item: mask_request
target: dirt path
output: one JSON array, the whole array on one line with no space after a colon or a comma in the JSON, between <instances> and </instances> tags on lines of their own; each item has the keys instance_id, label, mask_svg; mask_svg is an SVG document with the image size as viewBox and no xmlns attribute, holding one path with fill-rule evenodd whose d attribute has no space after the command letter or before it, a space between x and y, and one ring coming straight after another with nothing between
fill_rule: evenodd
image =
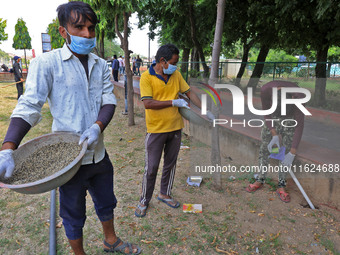
<instances>
[{"instance_id":1,"label":"dirt path","mask_svg":"<svg viewBox=\"0 0 340 255\"><path fill-rule=\"evenodd\" d=\"M144 147L145 125L142 111L136 111L136 126L127 127L127 116L119 114L123 109L121 104L117 110L114 119L105 131L105 141L106 147L115 168L115 191L118 201L115 211L115 226L119 237L141 245L144 254L261 254L340 254L340 211L322 206L317 210L313 211L300 205L302 198L290 182L290 188L292 199L291 203L285 204L278 199L270 184L254 194L249 194L243 190L249 184L248 177L238 178L234 181L224 180L222 190L215 190L211 179L204 179L200 187L187 186L186 181L189 174L190 150L181 150L179 157L173 191L174 196L182 203L194 203L203 205L203 213L199 214L183 213L181 208L173 209L158 201L156 197L159 191L159 177L156 184L156 189L146 217L139 219L133 215L139 198L144 165ZM25 195L6 190L0 190L0 254L8 255L15 254L48 254L49 200L49 193L37 195ZM87 219L84 230L84 244L88 254L105 254L102 249L103 237L99 222L95 214L90 196L88 196L87 211ZM57 217L58 254L70 254L70 249L61 224L61 218ZM183 142L190 145L189 139L184 137ZM49 123L41 127L50 127ZM43 134L50 131L42 130Z\"/></svg>"},{"instance_id":2,"label":"dirt path","mask_svg":"<svg viewBox=\"0 0 340 255\"><path fill-rule=\"evenodd\" d=\"M125 132L120 136L116 136L113 148L117 148L118 152L110 152L115 155L116 171L116 191L119 202L117 210L117 229L124 232L135 242L141 244L145 254L254 254L258 253L263 254L331 254L340 251L340 227L339 223L340 215L339 211L324 207L314 211L299 205L304 203L303 198L295 188L292 181L289 184L292 200L288 205L280 201L270 185L266 186L255 194L249 194L243 190L249 183L247 178L239 178L233 181L225 180L221 190L214 190L212 179L205 179L200 187L187 186L186 180L189 174L190 150L186 149L180 151L173 191L174 196L182 203L190 203L203 204L203 214L183 213L182 208L173 209L155 199L159 191L160 173L159 173L153 198L145 218L139 219L134 216L134 211L140 194L144 163L144 139L145 131L143 113L137 113L136 127L121 127ZM183 143L190 145L189 138L184 136Z\"/></svg>"}]
</instances>

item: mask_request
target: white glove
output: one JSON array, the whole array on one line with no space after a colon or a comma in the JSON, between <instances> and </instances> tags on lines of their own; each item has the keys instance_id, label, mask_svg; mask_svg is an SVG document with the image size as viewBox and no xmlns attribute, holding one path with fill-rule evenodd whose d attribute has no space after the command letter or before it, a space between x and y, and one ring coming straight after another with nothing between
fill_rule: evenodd
<instances>
[{"instance_id":1,"label":"white glove","mask_svg":"<svg viewBox=\"0 0 340 255\"><path fill-rule=\"evenodd\" d=\"M274 135L271 140L267 147L269 152L272 153L272 148L274 144L277 145L277 146L280 150L280 144L279 137L278 135Z\"/></svg>"},{"instance_id":2,"label":"white glove","mask_svg":"<svg viewBox=\"0 0 340 255\"><path fill-rule=\"evenodd\" d=\"M295 155L290 152L286 154L283 161L282 160L282 165L290 167L292 164L295 157Z\"/></svg>"},{"instance_id":3,"label":"white glove","mask_svg":"<svg viewBox=\"0 0 340 255\"><path fill-rule=\"evenodd\" d=\"M14 161L12 156L13 150L11 149L8 149L0 151L0 177L3 176L5 177L3 178L8 178L12 176L15 166Z\"/></svg>"},{"instance_id":4,"label":"white glove","mask_svg":"<svg viewBox=\"0 0 340 255\"><path fill-rule=\"evenodd\" d=\"M212 122L213 122L213 121L215 118L214 114L212 112L208 111L207 110L207 114L206 114L209 121Z\"/></svg>"},{"instance_id":5,"label":"white glove","mask_svg":"<svg viewBox=\"0 0 340 255\"><path fill-rule=\"evenodd\" d=\"M97 146L100 133L101 133L101 130L98 124L94 123L91 127L84 131L84 132L81 136L79 141L79 145L83 143L86 140L84 139L88 139L87 146L88 150L92 150Z\"/></svg>"},{"instance_id":6,"label":"white glove","mask_svg":"<svg viewBox=\"0 0 340 255\"><path fill-rule=\"evenodd\" d=\"M175 107L184 107L188 109L190 109L190 107L189 107L187 102L183 99L174 99L176 100L172 100L172 106Z\"/></svg>"}]
</instances>

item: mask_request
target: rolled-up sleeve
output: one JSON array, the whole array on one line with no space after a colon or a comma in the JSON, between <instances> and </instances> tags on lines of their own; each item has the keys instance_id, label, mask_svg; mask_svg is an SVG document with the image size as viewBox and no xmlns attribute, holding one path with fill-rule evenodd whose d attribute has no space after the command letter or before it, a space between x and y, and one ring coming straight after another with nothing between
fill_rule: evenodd
<instances>
[{"instance_id":1,"label":"rolled-up sleeve","mask_svg":"<svg viewBox=\"0 0 340 255\"><path fill-rule=\"evenodd\" d=\"M116 105L117 103L116 98L113 92L114 88L114 86L112 82L111 81L111 74L109 69L106 64L104 66L105 70L103 73L103 85L102 102L101 106L107 105L108 104L112 104Z\"/></svg>"}]
</instances>

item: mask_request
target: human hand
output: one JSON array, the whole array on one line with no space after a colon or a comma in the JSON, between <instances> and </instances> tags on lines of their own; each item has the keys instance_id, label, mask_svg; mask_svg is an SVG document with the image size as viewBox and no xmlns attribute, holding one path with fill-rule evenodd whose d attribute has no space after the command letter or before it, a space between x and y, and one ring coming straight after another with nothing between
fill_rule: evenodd
<instances>
[{"instance_id":1,"label":"human hand","mask_svg":"<svg viewBox=\"0 0 340 255\"><path fill-rule=\"evenodd\" d=\"M189 107L187 102L183 99L174 99L176 100L172 100L172 106L175 107L184 107L188 109L190 109L190 107Z\"/></svg>"},{"instance_id":2,"label":"human hand","mask_svg":"<svg viewBox=\"0 0 340 255\"><path fill-rule=\"evenodd\" d=\"M13 150L11 149L8 149L0 151L0 178L2 175L6 179L12 176L15 166L12 154L13 152Z\"/></svg>"},{"instance_id":3,"label":"human hand","mask_svg":"<svg viewBox=\"0 0 340 255\"><path fill-rule=\"evenodd\" d=\"M283 161L282 160L282 165L290 167L292 164L295 157L295 155L290 152L286 154Z\"/></svg>"},{"instance_id":4,"label":"human hand","mask_svg":"<svg viewBox=\"0 0 340 255\"><path fill-rule=\"evenodd\" d=\"M96 146L98 143L99 136L101 132L101 130L98 124L94 123L91 127L84 131L84 132L81 136L79 141L79 145L81 144L86 140L84 139L88 139L87 146L88 150L93 150Z\"/></svg>"},{"instance_id":5,"label":"human hand","mask_svg":"<svg viewBox=\"0 0 340 255\"><path fill-rule=\"evenodd\" d=\"M269 152L271 153L272 152L272 148L274 144L277 145L278 149L280 149L280 144L279 137L278 135L274 135L271 140L267 147Z\"/></svg>"}]
</instances>

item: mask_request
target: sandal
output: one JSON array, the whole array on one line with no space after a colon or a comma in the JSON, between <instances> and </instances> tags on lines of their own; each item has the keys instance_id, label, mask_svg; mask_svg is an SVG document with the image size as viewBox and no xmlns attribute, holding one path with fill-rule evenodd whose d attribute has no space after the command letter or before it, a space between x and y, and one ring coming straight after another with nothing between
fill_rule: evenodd
<instances>
[{"instance_id":1,"label":"sandal","mask_svg":"<svg viewBox=\"0 0 340 255\"><path fill-rule=\"evenodd\" d=\"M141 253L141 249L139 246L135 245L137 249L137 252L135 253L133 253L133 248L131 243L126 242L122 242L121 239L119 237L116 242L112 245L111 245L104 240L104 245L110 248L104 248L104 251L107 252L116 252L130 255L139 254ZM125 250L128 246L128 253L125 253ZM121 242L123 243L120 245L119 245Z\"/></svg>"},{"instance_id":2,"label":"sandal","mask_svg":"<svg viewBox=\"0 0 340 255\"><path fill-rule=\"evenodd\" d=\"M173 208L177 208L181 205L180 204L177 200L176 202L173 198L166 199L168 198L160 198L158 195L157 199L162 202ZM170 204L172 203L175 203L175 205Z\"/></svg>"},{"instance_id":3,"label":"sandal","mask_svg":"<svg viewBox=\"0 0 340 255\"><path fill-rule=\"evenodd\" d=\"M136 209L135 211L135 215L136 217L140 217L140 218L145 216L146 215L146 211L148 207L146 204L146 206L142 206L139 204L138 204Z\"/></svg>"},{"instance_id":4,"label":"sandal","mask_svg":"<svg viewBox=\"0 0 340 255\"><path fill-rule=\"evenodd\" d=\"M262 188L263 186L263 184L262 184L259 186L258 186L254 184L249 184L249 185L245 190L250 193L253 193L257 191L257 190Z\"/></svg>"},{"instance_id":5,"label":"sandal","mask_svg":"<svg viewBox=\"0 0 340 255\"><path fill-rule=\"evenodd\" d=\"M289 203L290 201L290 197L288 193L284 191L280 190L282 191L277 190L276 192L278 195L281 201L286 202L284 203Z\"/></svg>"}]
</instances>

